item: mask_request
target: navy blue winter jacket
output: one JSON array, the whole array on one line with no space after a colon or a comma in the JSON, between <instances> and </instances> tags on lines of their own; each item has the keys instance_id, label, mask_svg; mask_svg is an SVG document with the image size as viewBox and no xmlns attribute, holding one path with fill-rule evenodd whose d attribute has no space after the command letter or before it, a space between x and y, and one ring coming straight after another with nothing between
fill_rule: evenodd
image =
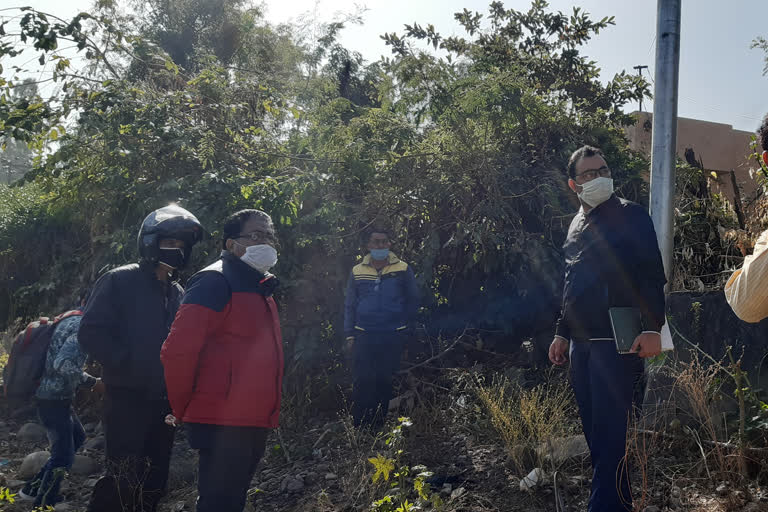
<instances>
[{"instance_id":1,"label":"navy blue winter jacket","mask_svg":"<svg viewBox=\"0 0 768 512\"><path fill-rule=\"evenodd\" d=\"M366 255L362 262L354 267L349 278L346 295L344 330L346 336L353 336L356 331L375 331L380 332L404 330L413 319L418 309L418 292L413 271L409 265L390 253L388 264L378 272L371 264L371 255Z\"/></svg>"},{"instance_id":2,"label":"navy blue winter jacket","mask_svg":"<svg viewBox=\"0 0 768 512\"><path fill-rule=\"evenodd\" d=\"M637 307L641 310L644 330L659 331L664 323L665 301L664 293L665 275L653 223L645 208L638 204L614 196L586 213L582 209L572 221L564 246L566 265L561 315L557 325L556 334L566 339L613 338L608 311L609 307Z\"/></svg>"}]
</instances>

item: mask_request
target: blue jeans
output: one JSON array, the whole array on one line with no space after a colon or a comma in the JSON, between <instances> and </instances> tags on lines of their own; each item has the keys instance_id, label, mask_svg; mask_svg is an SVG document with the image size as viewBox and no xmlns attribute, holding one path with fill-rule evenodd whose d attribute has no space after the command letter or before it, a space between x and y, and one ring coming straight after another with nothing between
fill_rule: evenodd
<instances>
[{"instance_id":1,"label":"blue jeans","mask_svg":"<svg viewBox=\"0 0 768 512\"><path fill-rule=\"evenodd\" d=\"M27 483L23 490L26 494L36 497L34 506L47 505L53 505L60 500L59 491L62 480L73 464L75 453L85 441L85 432L71 405L71 400L38 400L38 413L40 421L47 430L51 456L47 462L33 480Z\"/></svg>"},{"instance_id":2,"label":"blue jeans","mask_svg":"<svg viewBox=\"0 0 768 512\"><path fill-rule=\"evenodd\" d=\"M388 411L388 406L392 396L393 378L399 367L405 339L404 333L398 332L360 332L355 335L355 341L353 347L353 396L352 413L355 425L382 423Z\"/></svg>"},{"instance_id":3,"label":"blue jeans","mask_svg":"<svg viewBox=\"0 0 768 512\"><path fill-rule=\"evenodd\" d=\"M583 430L590 450L593 469L592 489L588 508L589 512L623 512L632 510L632 501L629 478L629 470L625 461L628 420L634 413L633 406L638 386L642 385L644 370L644 361L635 354L618 354L614 341L581 341L573 340L570 349L570 373L572 385L582 421Z\"/></svg>"}]
</instances>

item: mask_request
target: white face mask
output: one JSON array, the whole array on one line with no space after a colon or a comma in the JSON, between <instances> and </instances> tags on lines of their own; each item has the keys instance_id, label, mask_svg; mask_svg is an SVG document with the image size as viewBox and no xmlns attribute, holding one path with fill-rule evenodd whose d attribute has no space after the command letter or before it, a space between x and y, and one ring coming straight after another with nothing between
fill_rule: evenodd
<instances>
[{"instance_id":1,"label":"white face mask","mask_svg":"<svg viewBox=\"0 0 768 512\"><path fill-rule=\"evenodd\" d=\"M593 208L596 207L611 197L614 191L614 187L612 178L604 177L598 177L582 185L582 192L577 194L580 200Z\"/></svg>"},{"instance_id":2,"label":"white face mask","mask_svg":"<svg viewBox=\"0 0 768 512\"><path fill-rule=\"evenodd\" d=\"M278 255L276 249L269 245L261 244L246 247L246 252L240 259L247 264L261 273L265 273L275 266L278 259Z\"/></svg>"}]
</instances>

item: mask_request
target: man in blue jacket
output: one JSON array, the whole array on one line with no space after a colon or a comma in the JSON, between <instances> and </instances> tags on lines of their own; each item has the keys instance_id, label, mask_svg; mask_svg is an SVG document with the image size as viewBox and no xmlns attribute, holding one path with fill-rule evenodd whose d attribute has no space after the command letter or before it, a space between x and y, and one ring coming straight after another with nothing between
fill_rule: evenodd
<instances>
[{"instance_id":1,"label":"man in blue jacket","mask_svg":"<svg viewBox=\"0 0 768 512\"><path fill-rule=\"evenodd\" d=\"M615 197L609 168L599 149L586 146L573 153L568 166L569 186L578 196L582 206L571 223L564 247L566 266L562 311L549 352L550 361L560 366L570 360L571 382L578 406L593 465L592 490L589 505L589 512L632 511L632 501L625 459L627 424L633 410L633 396L643 377L645 358L657 356L661 350L660 330L665 321L664 270L652 221L644 206ZM638 335L629 354L620 354L616 348L608 311L612 307L636 307L641 311L644 331Z\"/></svg>"},{"instance_id":2,"label":"man in blue jacket","mask_svg":"<svg viewBox=\"0 0 768 512\"><path fill-rule=\"evenodd\" d=\"M362 262L354 267L349 278L346 295L344 327L348 350L352 352L354 380L352 414L356 425L384 420L392 392L392 379L399 366L405 336L418 308L418 292L413 271L409 265L390 252L391 241L388 232L383 229L372 229L366 238L369 254L364 257Z\"/></svg>"}]
</instances>

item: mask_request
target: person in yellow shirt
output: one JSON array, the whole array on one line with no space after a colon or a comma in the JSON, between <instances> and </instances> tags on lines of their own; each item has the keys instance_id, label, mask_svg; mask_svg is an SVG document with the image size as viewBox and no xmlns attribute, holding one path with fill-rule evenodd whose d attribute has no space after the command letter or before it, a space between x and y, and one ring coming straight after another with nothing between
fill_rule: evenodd
<instances>
[{"instance_id":1,"label":"person in yellow shirt","mask_svg":"<svg viewBox=\"0 0 768 512\"><path fill-rule=\"evenodd\" d=\"M759 236L754 248L753 254L745 258L742 268L736 270L725 285L725 293L726 299L736 315L742 320L752 323L760 322L768 316L768 229ZM763 150L762 155L763 162L768 166L768 116L767 114L758 130L757 136Z\"/></svg>"}]
</instances>

